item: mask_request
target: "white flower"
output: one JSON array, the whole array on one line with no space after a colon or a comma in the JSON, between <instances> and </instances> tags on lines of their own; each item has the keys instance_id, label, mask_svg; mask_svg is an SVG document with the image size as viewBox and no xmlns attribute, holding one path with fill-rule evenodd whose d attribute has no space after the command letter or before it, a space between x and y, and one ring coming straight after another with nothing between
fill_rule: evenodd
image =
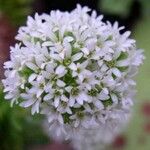
<instances>
[{"instance_id":1,"label":"white flower","mask_svg":"<svg viewBox=\"0 0 150 150\"><path fill-rule=\"evenodd\" d=\"M136 49L135 40L130 38L130 32L128 31L122 34L119 32L125 27L119 27L117 22L112 25L109 21L106 23L102 21L103 16L97 16L95 11L92 12L91 16L87 13L91 10L86 7L82 7L77 4L77 8L71 12L51 11L50 15L46 14L39 15L35 13L35 18L29 17L28 16L27 25L20 28L16 37L19 42L15 47L11 47L11 51L10 60L4 64L6 79L3 80L4 90L6 94L5 98L11 100L11 105L17 103L22 107L31 107L31 114L38 113L46 115L50 126L50 132L54 137L58 136L62 138L71 140L78 149L93 149L93 143L105 143L111 140L120 130L129 119L131 106L132 106L135 92L135 86L136 84L133 79L138 70L138 68L142 63L144 58L142 50Z\"/></svg>"}]
</instances>

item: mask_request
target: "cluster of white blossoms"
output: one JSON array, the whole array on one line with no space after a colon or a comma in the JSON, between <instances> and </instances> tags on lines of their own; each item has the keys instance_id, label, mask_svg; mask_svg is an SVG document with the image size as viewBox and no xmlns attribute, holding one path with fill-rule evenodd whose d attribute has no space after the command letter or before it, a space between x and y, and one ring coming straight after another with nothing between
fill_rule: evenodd
<instances>
[{"instance_id":1,"label":"cluster of white blossoms","mask_svg":"<svg viewBox=\"0 0 150 150\"><path fill-rule=\"evenodd\" d=\"M129 38L130 32L128 31L122 34L119 32L125 27L118 27L118 22L113 25L109 22L104 23L102 20L103 16L98 16L94 10L89 16L89 8L78 5L76 9L70 12L51 11L50 15L46 14L39 15L35 13L35 18L28 17L27 26L20 28L16 39L20 42L11 48L10 61L6 62L4 66L6 79L2 80L6 94L5 98L11 100L11 104L17 103L21 106L26 108L30 106L32 114L39 113L44 114L47 116L50 127L50 131L54 137L68 138L74 142L78 149L93 149L90 146L94 145L94 143L111 139L112 133L117 133L128 119L133 101L135 83L133 79L134 76L137 72L139 66L142 62L144 57L141 50L137 49L135 44L135 40ZM86 143L83 148L81 143ZM86 144L89 144L87 148L84 148Z\"/></svg>"}]
</instances>

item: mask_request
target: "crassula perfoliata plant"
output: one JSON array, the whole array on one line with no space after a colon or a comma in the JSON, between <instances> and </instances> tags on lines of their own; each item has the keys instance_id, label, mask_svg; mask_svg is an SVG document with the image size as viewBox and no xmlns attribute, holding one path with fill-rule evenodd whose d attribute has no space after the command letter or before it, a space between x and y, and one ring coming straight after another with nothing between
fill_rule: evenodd
<instances>
[{"instance_id":1,"label":"crassula perfoliata plant","mask_svg":"<svg viewBox=\"0 0 150 150\"><path fill-rule=\"evenodd\" d=\"M86 7L81 8L78 4L76 9L70 12L51 11L51 14L43 14L41 15L35 14L35 18L29 17L28 16L27 25L20 28L16 39L20 42L11 48L10 61L6 62L4 67L6 79L3 80L4 90L6 93L5 99L10 99L12 105L16 103L25 108L30 107L32 114L39 113L44 114L47 116L50 128L50 132L52 136L70 139L78 149L92 149L93 143L105 141L110 141L114 135L122 128L129 118L133 102L133 98L135 91L135 82L133 78L137 72L138 68L142 62L144 58L142 51L136 48L135 40L129 38L131 32L127 31L122 34L119 32L125 28L123 27L119 27L117 22L112 25L110 22L103 22L102 20L103 16L98 16L94 10L89 16L88 12L91 10Z\"/></svg>"}]
</instances>

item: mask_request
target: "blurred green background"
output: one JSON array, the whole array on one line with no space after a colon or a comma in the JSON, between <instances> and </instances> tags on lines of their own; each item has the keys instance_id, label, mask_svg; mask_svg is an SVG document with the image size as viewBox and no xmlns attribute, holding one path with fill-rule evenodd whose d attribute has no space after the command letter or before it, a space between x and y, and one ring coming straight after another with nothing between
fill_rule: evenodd
<instances>
[{"instance_id":1,"label":"blurred green background","mask_svg":"<svg viewBox=\"0 0 150 150\"><path fill-rule=\"evenodd\" d=\"M127 29L132 31L132 37L136 39L138 47L144 49L146 58L143 65L140 69L139 73L136 78L137 84L137 94L134 109L133 115L132 119L124 133L114 140L114 143L107 149L142 150L150 150L150 83L150 0L90 0L84 1L86 0L76 1L70 0L68 4L63 6L63 1L55 0L0 0L0 73L0 78L3 78L2 68L3 62L9 59L9 46L14 44L14 36L20 25L24 25L27 17L27 15L31 15L35 13L35 11L40 12L47 12L54 8L62 8L70 10L76 3L80 3L96 9L99 13L103 13L106 18L111 21L118 20L122 26L124 23ZM9 102L4 100L4 96L2 92L2 86L0 89L0 150L31 150L33 146L49 143L49 139L44 131L43 127L43 123L44 119L43 116L31 116L29 111L23 109L16 106L11 109Z\"/></svg>"}]
</instances>

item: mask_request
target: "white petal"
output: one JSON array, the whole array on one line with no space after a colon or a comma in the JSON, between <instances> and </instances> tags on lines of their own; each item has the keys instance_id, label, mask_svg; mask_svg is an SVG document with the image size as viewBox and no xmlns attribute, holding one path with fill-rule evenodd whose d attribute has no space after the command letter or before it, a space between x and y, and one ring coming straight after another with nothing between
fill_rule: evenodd
<instances>
[{"instance_id":1,"label":"white petal","mask_svg":"<svg viewBox=\"0 0 150 150\"><path fill-rule=\"evenodd\" d=\"M125 39L129 37L131 33L131 31L127 31L122 35Z\"/></svg>"},{"instance_id":2,"label":"white petal","mask_svg":"<svg viewBox=\"0 0 150 150\"><path fill-rule=\"evenodd\" d=\"M107 94L106 93L104 90L102 90L99 95L99 99L101 100L105 100L109 99L109 95Z\"/></svg>"},{"instance_id":3,"label":"white petal","mask_svg":"<svg viewBox=\"0 0 150 150\"><path fill-rule=\"evenodd\" d=\"M12 70L11 74L10 72L10 77L13 78L16 76L17 71L16 70Z\"/></svg>"},{"instance_id":4,"label":"white petal","mask_svg":"<svg viewBox=\"0 0 150 150\"><path fill-rule=\"evenodd\" d=\"M10 87L4 87L6 88L2 91L7 92L8 92L13 89Z\"/></svg>"},{"instance_id":5,"label":"white petal","mask_svg":"<svg viewBox=\"0 0 150 150\"><path fill-rule=\"evenodd\" d=\"M28 80L30 82L32 82L37 76L37 74L34 74L30 75L30 76Z\"/></svg>"},{"instance_id":6,"label":"white petal","mask_svg":"<svg viewBox=\"0 0 150 150\"><path fill-rule=\"evenodd\" d=\"M62 95L61 98L62 101L67 102L68 102L68 98L64 95Z\"/></svg>"},{"instance_id":7,"label":"white petal","mask_svg":"<svg viewBox=\"0 0 150 150\"><path fill-rule=\"evenodd\" d=\"M115 76L120 77L121 77L121 71L120 73L119 69L115 68L113 68L112 71Z\"/></svg>"},{"instance_id":8,"label":"white petal","mask_svg":"<svg viewBox=\"0 0 150 150\"><path fill-rule=\"evenodd\" d=\"M68 114L72 114L72 112L70 108L68 107L66 111Z\"/></svg>"},{"instance_id":9,"label":"white petal","mask_svg":"<svg viewBox=\"0 0 150 150\"><path fill-rule=\"evenodd\" d=\"M134 80L130 79L128 81L129 84L135 86L136 84L136 82Z\"/></svg>"},{"instance_id":10,"label":"white petal","mask_svg":"<svg viewBox=\"0 0 150 150\"><path fill-rule=\"evenodd\" d=\"M37 71L38 69L38 67L34 64L30 62L27 62L26 65L27 67L34 71Z\"/></svg>"},{"instance_id":11,"label":"white petal","mask_svg":"<svg viewBox=\"0 0 150 150\"><path fill-rule=\"evenodd\" d=\"M68 58L72 57L71 56L72 51L71 48L71 44L67 42L62 43L64 44L65 52L65 56Z\"/></svg>"},{"instance_id":12,"label":"white petal","mask_svg":"<svg viewBox=\"0 0 150 150\"><path fill-rule=\"evenodd\" d=\"M69 102L69 106L72 107L75 103L75 99L74 98L70 98Z\"/></svg>"},{"instance_id":13,"label":"white petal","mask_svg":"<svg viewBox=\"0 0 150 150\"><path fill-rule=\"evenodd\" d=\"M41 82L45 80L44 79L42 75L38 75L37 78L37 82Z\"/></svg>"},{"instance_id":14,"label":"white petal","mask_svg":"<svg viewBox=\"0 0 150 150\"><path fill-rule=\"evenodd\" d=\"M58 121L62 124L64 124L63 118L61 114L59 114L58 117Z\"/></svg>"},{"instance_id":15,"label":"white petal","mask_svg":"<svg viewBox=\"0 0 150 150\"><path fill-rule=\"evenodd\" d=\"M45 46L53 46L53 42L49 41L47 41L42 44L43 48Z\"/></svg>"},{"instance_id":16,"label":"white petal","mask_svg":"<svg viewBox=\"0 0 150 150\"><path fill-rule=\"evenodd\" d=\"M104 72L108 70L108 68L106 64L103 64L101 67L101 71Z\"/></svg>"},{"instance_id":17,"label":"white petal","mask_svg":"<svg viewBox=\"0 0 150 150\"><path fill-rule=\"evenodd\" d=\"M57 118L52 117L54 116L49 116L48 118L48 122L51 123Z\"/></svg>"},{"instance_id":18,"label":"white petal","mask_svg":"<svg viewBox=\"0 0 150 150\"><path fill-rule=\"evenodd\" d=\"M12 61L8 61L4 63L4 67L5 69L8 68L12 68L13 66L14 65Z\"/></svg>"},{"instance_id":19,"label":"white petal","mask_svg":"<svg viewBox=\"0 0 150 150\"><path fill-rule=\"evenodd\" d=\"M108 96L109 92L107 88L103 88L103 93L107 94Z\"/></svg>"},{"instance_id":20,"label":"white petal","mask_svg":"<svg viewBox=\"0 0 150 150\"><path fill-rule=\"evenodd\" d=\"M94 103L95 106L100 110L104 109L104 107L101 101L100 100L96 100Z\"/></svg>"},{"instance_id":21,"label":"white petal","mask_svg":"<svg viewBox=\"0 0 150 150\"><path fill-rule=\"evenodd\" d=\"M48 95L44 96L44 101L48 101L52 99L53 97L53 95L51 94L46 94Z\"/></svg>"},{"instance_id":22,"label":"white petal","mask_svg":"<svg viewBox=\"0 0 150 150\"><path fill-rule=\"evenodd\" d=\"M54 106L57 108L58 107L60 102L60 98L58 97L57 96L54 100Z\"/></svg>"},{"instance_id":23,"label":"white petal","mask_svg":"<svg viewBox=\"0 0 150 150\"><path fill-rule=\"evenodd\" d=\"M105 57L104 55L104 60L109 61L113 60L112 59L112 56L110 55L106 55Z\"/></svg>"},{"instance_id":24,"label":"white petal","mask_svg":"<svg viewBox=\"0 0 150 150\"><path fill-rule=\"evenodd\" d=\"M74 126L76 128L79 126L80 122L79 120L76 120Z\"/></svg>"},{"instance_id":25,"label":"white petal","mask_svg":"<svg viewBox=\"0 0 150 150\"><path fill-rule=\"evenodd\" d=\"M70 69L76 71L77 70L77 66L73 63L72 62L69 66Z\"/></svg>"},{"instance_id":26,"label":"white petal","mask_svg":"<svg viewBox=\"0 0 150 150\"><path fill-rule=\"evenodd\" d=\"M58 85L56 86L63 87L66 85L63 81L58 79L56 83Z\"/></svg>"},{"instance_id":27,"label":"white petal","mask_svg":"<svg viewBox=\"0 0 150 150\"><path fill-rule=\"evenodd\" d=\"M40 88L37 92L36 97L39 98L43 92L42 88L41 90Z\"/></svg>"},{"instance_id":28,"label":"white petal","mask_svg":"<svg viewBox=\"0 0 150 150\"><path fill-rule=\"evenodd\" d=\"M59 77L61 77L65 75L66 73L65 67L61 65L57 67L55 72L58 76L59 74Z\"/></svg>"},{"instance_id":29,"label":"white petal","mask_svg":"<svg viewBox=\"0 0 150 150\"><path fill-rule=\"evenodd\" d=\"M80 96L84 101L88 101L89 98L88 97L85 93L81 93Z\"/></svg>"},{"instance_id":30,"label":"white petal","mask_svg":"<svg viewBox=\"0 0 150 150\"><path fill-rule=\"evenodd\" d=\"M81 65L80 63L80 68L83 69L85 69L87 66L89 62L88 61L84 61Z\"/></svg>"},{"instance_id":31,"label":"white petal","mask_svg":"<svg viewBox=\"0 0 150 150\"><path fill-rule=\"evenodd\" d=\"M82 51L85 55L89 55L89 50L87 48L83 48L81 49Z\"/></svg>"},{"instance_id":32,"label":"white petal","mask_svg":"<svg viewBox=\"0 0 150 150\"><path fill-rule=\"evenodd\" d=\"M46 67L46 71L50 73L52 73L54 70L54 65L52 64L47 64Z\"/></svg>"},{"instance_id":33,"label":"white petal","mask_svg":"<svg viewBox=\"0 0 150 150\"><path fill-rule=\"evenodd\" d=\"M86 41L86 45L89 50L94 50L94 49L96 45L97 39L95 38L91 39L90 39Z\"/></svg>"},{"instance_id":34,"label":"white petal","mask_svg":"<svg viewBox=\"0 0 150 150\"><path fill-rule=\"evenodd\" d=\"M133 103L132 99L128 98L124 99L122 99L122 104L124 109L125 108L126 109L127 107L127 109L133 105Z\"/></svg>"},{"instance_id":35,"label":"white petal","mask_svg":"<svg viewBox=\"0 0 150 150\"><path fill-rule=\"evenodd\" d=\"M32 115L36 113L39 113L39 108L40 102L38 100L32 107L31 111Z\"/></svg>"},{"instance_id":36,"label":"white petal","mask_svg":"<svg viewBox=\"0 0 150 150\"><path fill-rule=\"evenodd\" d=\"M63 49L63 51L59 53L60 58L63 59L65 58L65 51Z\"/></svg>"},{"instance_id":37,"label":"white petal","mask_svg":"<svg viewBox=\"0 0 150 150\"><path fill-rule=\"evenodd\" d=\"M57 54L51 54L50 56L54 59L58 61L61 61L62 60L60 56Z\"/></svg>"},{"instance_id":38,"label":"white petal","mask_svg":"<svg viewBox=\"0 0 150 150\"><path fill-rule=\"evenodd\" d=\"M103 61L101 60L100 61L99 59L98 64L100 68L103 64Z\"/></svg>"},{"instance_id":39,"label":"white petal","mask_svg":"<svg viewBox=\"0 0 150 150\"><path fill-rule=\"evenodd\" d=\"M76 53L76 54L72 56L72 61L76 61L80 59L83 55L83 53Z\"/></svg>"},{"instance_id":40,"label":"white petal","mask_svg":"<svg viewBox=\"0 0 150 150\"><path fill-rule=\"evenodd\" d=\"M73 87L72 86L68 86L64 88L66 89L65 90L69 93L70 93Z\"/></svg>"},{"instance_id":41,"label":"white petal","mask_svg":"<svg viewBox=\"0 0 150 150\"><path fill-rule=\"evenodd\" d=\"M38 56L39 57L35 57L35 61L37 66L41 68L41 66L43 63L43 62L42 58Z\"/></svg>"},{"instance_id":42,"label":"white petal","mask_svg":"<svg viewBox=\"0 0 150 150\"><path fill-rule=\"evenodd\" d=\"M85 108L87 112L91 112L92 111L90 106L88 105L90 104L85 104L84 107Z\"/></svg>"},{"instance_id":43,"label":"white petal","mask_svg":"<svg viewBox=\"0 0 150 150\"><path fill-rule=\"evenodd\" d=\"M116 96L117 95L112 93L111 96L112 101L116 104L118 103L118 97Z\"/></svg>"},{"instance_id":44,"label":"white petal","mask_svg":"<svg viewBox=\"0 0 150 150\"><path fill-rule=\"evenodd\" d=\"M52 85L48 83L45 87L44 89L46 93L47 91L47 93L52 91Z\"/></svg>"},{"instance_id":45,"label":"white petal","mask_svg":"<svg viewBox=\"0 0 150 150\"><path fill-rule=\"evenodd\" d=\"M130 62L127 58L126 60L122 60L117 62L117 66L122 67L127 66L131 63Z\"/></svg>"},{"instance_id":46,"label":"white petal","mask_svg":"<svg viewBox=\"0 0 150 150\"><path fill-rule=\"evenodd\" d=\"M85 76L83 74L79 74L78 77L81 82L84 80Z\"/></svg>"},{"instance_id":47,"label":"white petal","mask_svg":"<svg viewBox=\"0 0 150 150\"><path fill-rule=\"evenodd\" d=\"M20 106L25 108L30 106L34 104L35 100L31 99L33 100L30 100L24 101L20 103Z\"/></svg>"},{"instance_id":48,"label":"white petal","mask_svg":"<svg viewBox=\"0 0 150 150\"><path fill-rule=\"evenodd\" d=\"M21 97L26 100L29 100L32 96L28 94L23 93L19 95L21 96Z\"/></svg>"},{"instance_id":49,"label":"white petal","mask_svg":"<svg viewBox=\"0 0 150 150\"><path fill-rule=\"evenodd\" d=\"M77 97L76 100L78 104L83 105L83 99L79 97Z\"/></svg>"},{"instance_id":50,"label":"white petal","mask_svg":"<svg viewBox=\"0 0 150 150\"><path fill-rule=\"evenodd\" d=\"M71 42L75 39L73 37L69 36L65 37L64 40L68 42Z\"/></svg>"}]
</instances>

